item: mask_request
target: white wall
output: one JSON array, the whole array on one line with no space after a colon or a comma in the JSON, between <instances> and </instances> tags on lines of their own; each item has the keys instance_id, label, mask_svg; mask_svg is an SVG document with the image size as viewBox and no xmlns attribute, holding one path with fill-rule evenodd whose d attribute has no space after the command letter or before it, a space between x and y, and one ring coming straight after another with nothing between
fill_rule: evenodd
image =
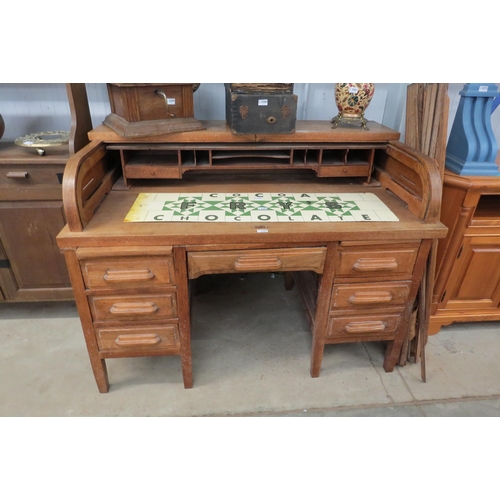
<instances>
[{"instance_id":1,"label":"white wall","mask_svg":"<svg viewBox=\"0 0 500 500\"><path fill-rule=\"evenodd\" d=\"M294 92L298 98L297 120L331 120L337 113L334 96L334 83L294 83ZM223 83L202 84L194 95L195 115L198 119L225 119L225 92ZM376 90L366 114L367 119L382 122L387 99L388 90L393 84L383 84L376 84Z\"/></svg>"},{"instance_id":2,"label":"white wall","mask_svg":"<svg viewBox=\"0 0 500 500\"><path fill-rule=\"evenodd\" d=\"M0 110L5 122L5 130L2 141L12 141L16 138L34 132L54 130L69 130L70 124L69 107L64 83L36 84L10 84L0 83ZM376 83L373 100L366 112L367 119L376 121L401 132L404 139L404 124L407 83ZM334 83L294 83L294 92L298 97L297 119L302 120L329 120L337 114L334 98ZM216 119L225 120L224 83L202 83L194 95L195 116L200 120ZM100 125L110 110L109 101L105 83L87 83L87 91L94 127ZM448 131L450 131L460 98L459 91L463 89L464 83L449 83L450 113ZM500 107L492 114L492 127L500 148Z\"/></svg>"}]
</instances>

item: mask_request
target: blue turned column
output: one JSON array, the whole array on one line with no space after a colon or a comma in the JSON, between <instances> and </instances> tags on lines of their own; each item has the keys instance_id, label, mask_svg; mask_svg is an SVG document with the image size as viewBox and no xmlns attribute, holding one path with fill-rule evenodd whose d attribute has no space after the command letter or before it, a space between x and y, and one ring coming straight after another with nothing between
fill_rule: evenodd
<instances>
[{"instance_id":1,"label":"blue turned column","mask_svg":"<svg viewBox=\"0 0 500 500\"><path fill-rule=\"evenodd\" d=\"M491 125L492 100L498 95L498 89L495 84L487 83L467 83L460 93L461 97L448 142L446 153L446 168L459 175L486 176L500 176L499 169L495 162L498 151L496 140Z\"/></svg>"}]
</instances>

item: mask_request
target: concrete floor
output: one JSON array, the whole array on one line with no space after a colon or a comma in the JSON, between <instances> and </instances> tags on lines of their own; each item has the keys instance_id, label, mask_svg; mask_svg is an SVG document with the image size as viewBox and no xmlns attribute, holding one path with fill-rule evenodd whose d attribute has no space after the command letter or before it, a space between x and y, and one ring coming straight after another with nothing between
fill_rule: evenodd
<instances>
[{"instance_id":1,"label":"concrete floor","mask_svg":"<svg viewBox=\"0 0 500 500\"><path fill-rule=\"evenodd\" d=\"M377 417L500 416L500 329L497 323L472 323L451 325L429 339L427 347L427 384L420 379L420 365L411 364L386 374L382 367L384 347L381 343L360 343L326 346L320 378L312 379L309 374L310 332L297 289L285 291L282 275L258 274L245 276L229 275L214 277L199 287L192 304L192 343L194 388L183 389L179 357L121 358L106 361L111 385L109 394L99 394L94 380L74 302L0 304L0 416L239 416L272 417L335 417L370 416Z\"/></svg>"}]
</instances>

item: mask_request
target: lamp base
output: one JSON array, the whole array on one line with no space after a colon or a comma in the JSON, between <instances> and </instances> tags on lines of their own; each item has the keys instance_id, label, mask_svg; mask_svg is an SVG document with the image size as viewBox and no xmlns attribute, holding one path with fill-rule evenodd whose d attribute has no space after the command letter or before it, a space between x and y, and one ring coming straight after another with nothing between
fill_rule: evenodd
<instances>
[{"instance_id":1,"label":"lamp base","mask_svg":"<svg viewBox=\"0 0 500 500\"><path fill-rule=\"evenodd\" d=\"M470 176L500 176L500 167L495 162L481 161L465 161L449 153L446 156L445 165L447 169L459 175Z\"/></svg>"},{"instance_id":2,"label":"lamp base","mask_svg":"<svg viewBox=\"0 0 500 500\"><path fill-rule=\"evenodd\" d=\"M350 125L358 125L363 126L364 130L368 130L367 124L367 120L365 119L363 115L358 116L354 117L343 116L340 112L336 117L332 118L331 122L333 123L332 128L336 128L342 122L346 123Z\"/></svg>"}]
</instances>

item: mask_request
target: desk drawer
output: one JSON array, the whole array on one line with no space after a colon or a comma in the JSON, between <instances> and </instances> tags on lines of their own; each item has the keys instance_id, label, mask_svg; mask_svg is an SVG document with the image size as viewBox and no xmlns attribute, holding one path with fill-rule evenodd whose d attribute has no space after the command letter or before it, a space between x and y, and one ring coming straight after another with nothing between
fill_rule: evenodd
<instances>
[{"instance_id":1,"label":"desk drawer","mask_svg":"<svg viewBox=\"0 0 500 500\"><path fill-rule=\"evenodd\" d=\"M189 278L196 278L204 274L244 273L251 272L262 272L307 270L322 274L326 252L326 247L312 247L310 248L286 248L259 250L188 252L188 266Z\"/></svg>"},{"instance_id":2,"label":"desk drawer","mask_svg":"<svg viewBox=\"0 0 500 500\"><path fill-rule=\"evenodd\" d=\"M337 277L381 277L385 279L410 278L412 274L419 246L415 246L396 249L394 247L373 249L369 247L357 248L341 248L339 252L340 256L337 268Z\"/></svg>"},{"instance_id":3,"label":"desk drawer","mask_svg":"<svg viewBox=\"0 0 500 500\"><path fill-rule=\"evenodd\" d=\"M176 293L169 294L153 295L109 296L93 296L89 297L89 301L91 308L94 321L141 321L177 318L177 312Z\"/></svg>"},{"instance_id":4,"label":"desk drawer","mask_svg":"<svg viewBox=\"0 0 500 500\"><path fill-rule=\"evenodd\" d=\"M408 298L411 282L387 282L364 284L366 283L352 284L343 284L334 286L331 308L340 308L357 309L374 307L395 306L404 305Z\"/></svg>"},{"instance_id":5,"label":"desk drawer","mask_svg":"<svg viewBox=\"0 0 500 500\"><path fill-rule=\"evenodd\" d=\"M180 347L178 325L176 324L170 324L162 326L154 325L150 326L110 328L101 328L96 330L98 346L100 351L112 351L129 355L130 351L148 351L176 349Z\"/></svg>"},{"instance_id":6,"label":"desk drawer","mask_svg":"<svg viewBox=\"0 0 500 500\"><path fill-rule=\"evenodd\" d=\"M393 339L400 321L400 314L382 314L380 315L370 315L362 316L362 315L338 317L331 317L329 321L327 336L326 341L331 343L340 342L370 341L385 340L389 340Z\"/></svg>"},{"instance_id":7,"label":"desk drawer","mask_svg":"<svg viewBox=\"0 0 500 500\"><path fill-rule=\"evenodd\" d=\"M175 281L172 258L168 257L124 257L122 258L112 258L95 260L91 259L87 260L82 260L80 264L85 284L88 289L104 288L105 289L116 289L130 287L142 287L158 285L174 285Z\"/></svg>"},{"instance_id":8,"label":"desk drawer","mask_svg":"<svg viewBox=\"0 0 500 500\"><path fill-rule=\"evenodd\" d=\"M36 188L61 186L64 169L64 165L22 164L14 164L10 165L0 165L0 186L4 187L21 188Z\"/></svg>"}]
</instances>

